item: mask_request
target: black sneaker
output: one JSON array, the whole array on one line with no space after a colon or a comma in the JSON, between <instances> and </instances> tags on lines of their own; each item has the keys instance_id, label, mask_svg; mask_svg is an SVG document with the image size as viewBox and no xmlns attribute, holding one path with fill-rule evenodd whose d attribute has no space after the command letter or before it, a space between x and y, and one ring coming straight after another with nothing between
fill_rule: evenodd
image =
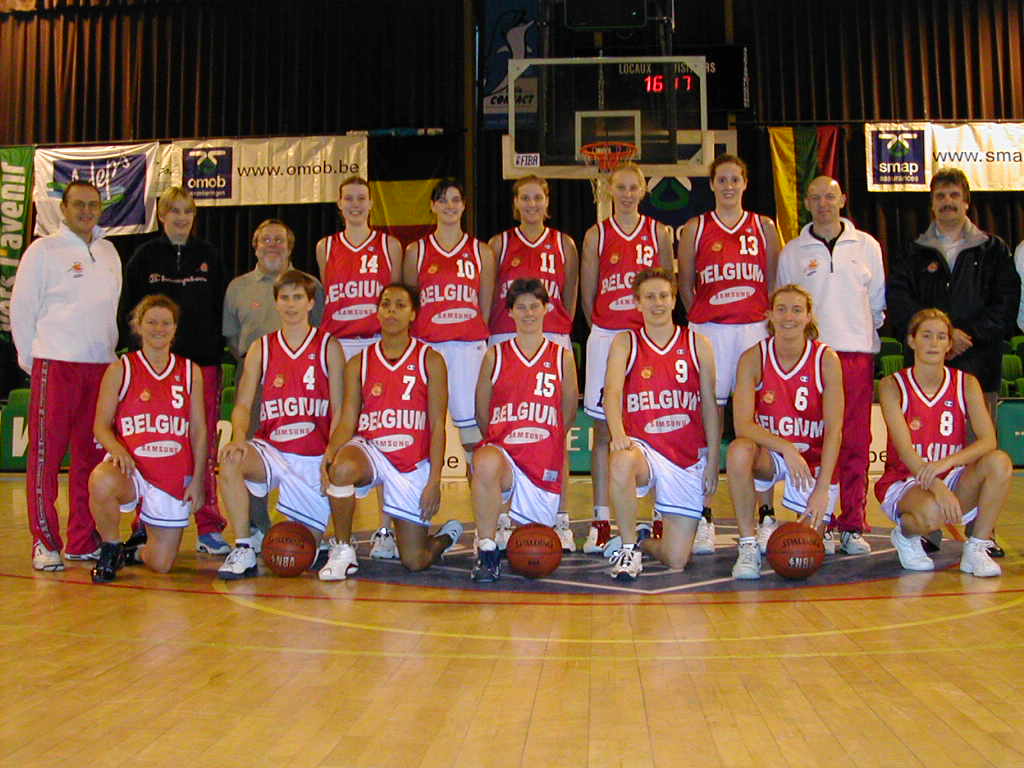
<instances>
[{"instance_id":1,"label":"black sneaker","mask_svg":"<svg viewBox=\"0 0 1024 768\"><path fill-rule=\"evenodd\" d=\"M140 527L134 531L122 544L123 558L123 566L143 565L143 561L138 553L139 548L148 542L148 537L145 527Z\"/></svg>"},{"instance_id":2,"label":"black sneaker","mask_svg":"<svg viewBox=\"0 0 1024 768\"><path fill-rule=\"evenodd\" d=\"M119 542L114 543L104 542L101 547L98 562L91 572L92 582L97 583L106 583L115 580L117 570L123 565L123 545Z\"/></svg>"},{"instance_id":3,"label":"black sneaker","mask_svg":"<svg viewBox=\"0 0 1024 768\"><path fill-rule=\"evenodd\" d=\"M478 556L471 573L471 579L476 582L485 583L489 583L497 581L500 577L501 563L501 552L496 549L491 551L479 551Z\"/></svg>"}]
</instances>

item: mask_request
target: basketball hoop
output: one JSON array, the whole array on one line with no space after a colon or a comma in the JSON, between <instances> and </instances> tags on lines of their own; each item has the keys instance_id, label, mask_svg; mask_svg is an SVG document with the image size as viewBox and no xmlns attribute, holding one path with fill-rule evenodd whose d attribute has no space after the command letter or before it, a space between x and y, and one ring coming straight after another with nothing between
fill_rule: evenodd
<instances>
[{"instance_id":1,"label":"basketball hoop","mask_svg":"<svg viewBox=\"0 0 1024 768\"><path fill-rule=\"evenodd\" d=\"M601 173L609 173L634 157L638 150L635 144L622 141L600 141L581 146L580 151L588 165L597 165Z\"/></svg>"},{"instance_id":2,"label":"basketball hoop","mask_svg":"<svg viewBox=\"0 0 1024 768\"><path fill-rule=\"evenodd\" d=\"M597 174L590 179L594 196L594 201L598 209L598 221L602 220L611 215L611 207L608 192L608 181L612 173L618 168L636 156L638 149L635 144L623 141L601 141L585 144L580 147L580 153L583 157L586 164L590 166L596 166L598 170Z\"/></svg>"}]
</instances>

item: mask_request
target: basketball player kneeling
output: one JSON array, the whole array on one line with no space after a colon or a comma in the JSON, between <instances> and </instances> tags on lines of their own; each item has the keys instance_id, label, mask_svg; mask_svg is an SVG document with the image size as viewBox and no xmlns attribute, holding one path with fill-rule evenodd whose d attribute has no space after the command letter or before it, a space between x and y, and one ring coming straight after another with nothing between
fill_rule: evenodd
<instances>
[{"instance_id":1,"label":"basketball player kneeling","mask_svg":"<svg viewBox=\"0 0 1024 768\"><path fill-rule=\"evenodd\" d=\"M890 535L903 569L925 571L934 569L933 561L925 554L920 537L940 529L944 525L974 525L961 553L960 571L980 577L999 576L1002 570L987 553L995 523L1008 494L1013 467L1008 455L997 449L995 432L979 383L973 376L943 365L952 346L953 326L948 316L937 308L918 311L909 323L907 343L914 352L914 365L882 379L879 388L879 399L888 430L886 467L874 490L884 512L896 523ZM968 443L969 430L975 434L975 441Z\"/></svg>"},{"instance_id":2,"label":"basketball player kneeling","mask_svg":"<svg viewBox=\"0 0 1024 768\"><path fill-rule=\"evenodd\" d=\"M156 294L145 297L131 313L131 328L141 341L141 350L122 357L108 367L101 382L94 423L95 438L108 451L103 461L94 468L89 478L89 507L103 541L98 562L92 572L92 581L99 583L112 581L122 564L144 562L153 572L168 573L179 550L182 532L192 515L204 502L203 482L207 448L202 374L194 363L170 352L179 317L179 307L168 297ZM120 512L134 512L141 501L143 532L134 534L123 545L118 539Z\"/></svg>"},{"instance_id":3,"label":"basketball player kneeling","mask_svg":"<svg viewBox=\"0 0 1024 768\"><path fill-rule=\"evenodd\" d=\"M642 552L646 552L671 568L683 569L689 560L703 508L703 499L714 494L718 485L720 445L719 415L715 399L715 363L710 343L704 336L675 325L671 317L677 288L670 270L651 268L638 272L631 287L644 322L641 329L620 332L613 341L607 365L604 406L611 438L610 471L610 497L621 534L610 539L603 552L612 562L611 575L618 580L634 580L642 571ZM653 538L650 524L636 522L638 497L646 496L653 487L655 494L654 511L661 514L664 528L662 538Z\"/></svg>"},{"instance_id":4,"label":"basketball player kneeling","mask_svg":"<svg viewBox=\"0 0 1024 768\"><path fill-rule=\"evenodd\" d=\"M383 511L394 521L400 559L406 568L416 572L427 568L459 541L464 529L458 520L448 520L433 537L429 535L429 525L440 504L440 478L444 457L448 383L445 363L441 355L423 342L410 336L409 330L419 308L417 292L397 282L384 288L377 303L382 338L346 362L341 417L325 454L325 479L337 541L331 548L328 561L319 574L322 581L342 580L357 569L356 553L349 543L356 497L363 498L376 487L382 487Z\"/></svg>"},{"instance_id":5,"label":"basketball player kneeling","mask_svg":"<svg viewBox=\"0 0 1024 768\"><path fill-rule=\"evenodd\" d=\"M319 542L327 526L331 510L321 484L323 456L332 430L340 415L343 360L341 344L323 329L310 327L309 314L314 305L316 284L306 273L290 269L279 276L273 286L275 306L281 320L281 329L253 341L246 354L232 414L232 440L220 451L220 488L236 536L235 545L218 571L220 579L233 580L258 575L257 554L250 538L249 495L264 496L279 487L278 510L290 519L305 525ZM261 390L260 427L252 440L245 440L257 389Z\"/></svg>"},{"instance_id":6,"label":"basketball player kneeling","mask_svg":"<svg viewBox=\"0 0 1024 768\"><path fill-rule=\"evenodd\" d=\"M495 539L498 517L504 504L509 504L509 515L517 524L534 523L555 527L562 490L566 428L574 423L578 401L578 386L572 352L548 340L544 334L544 318L550 308L549 294L539 279L518 279L509 286L505 301L516 328L515 337L492 346L483 358L476 390L476 420L485 437L474 452L471 490L477 527L477 559L471 574L475 582L494 582L500 577L500 554Z\"/></svg>"},{"instance_id":7,"label":"basketball player kneeling","mask_svg":"<svg viewBox=\"0 0 1024 768\"><path fill-rule=\"evenodd\" d=\"M762 554L766 551L771 527L765 526L755 535L755 491L768 491L778 482L784 482L783 504L823 534L838 500L838 484L832 482L842 435L843 402L842 373L837 353L818 341L811 296L800 286L789 285L778 288L770 297L768 315L769 338L747 349L739 359L733 408L737 439L730 444L727 459L727 473L740 536L737 560L732 571L733 579L759 579Z\"/></svg>"}]
</instances>

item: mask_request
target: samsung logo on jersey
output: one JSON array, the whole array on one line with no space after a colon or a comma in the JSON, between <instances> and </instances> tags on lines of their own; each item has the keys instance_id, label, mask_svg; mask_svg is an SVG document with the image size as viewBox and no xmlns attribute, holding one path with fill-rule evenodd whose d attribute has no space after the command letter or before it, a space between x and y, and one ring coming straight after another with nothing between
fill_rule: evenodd
<instances>
[{"instance_id":1,"label":"samsung logo on jersey","mask_svg":"<svg viewBox=\"0 0 1024 768\"><path fill-rule=\"evenodd\" d=\"M673 414L660 417L648 423L644 426L644 432L648 434L662 434L672 432L686 427L691 421L689 416L685 414Z\"/></svg>"},{"instance_id":2,"label":"samsung logo on jersey","mask_svg":"<svg viewBox=\"0 0 1024 768\"><path fill-rule=\"evenodd\" d=\"M143 445L135 449L134 454L139 457L148 458L161 458L175 455L182 450L182 446L179 442L173 441L155 441Z\"/></svg>"},{"instance_id":3,"label":"samsung logo on jersey","mask_svg":"<svg viewBox=\"0 0 1024 768\"><path fill-rule=\"evenodd\" d=\"M402 450L413 445L414 441L413 436L405 434L398 434L384 437L378 437L371 440L372 444L384 453L388 453Z\"/></svg>"},{"instance_id":4,"label":"samsung logo on jersey","mask_svg":"<svg viewBox=\"0 0 1024 768\"><path fill-rule=\"evenodd\" d=\"M272 431L269 436L272 442L286 442L299 439L312 433L316 426L311 422L301 422L297 423L281 426Z\"/></svg>"},{"instance_id":5,"label":"samsung logo on jersey","mask_svg":"<svg viewBox=\"0 0 1024 768\"><path fill-rule=\"evenodd\" d=\"M530 444L544 441L551 435L550 431L541 427L522 427L511 432L503 441L507 445L517 445Z\"/></svg>"},{"instance_id":6,"label":"samsung logo on jersey","mask_svg":"<svg viewBox=\"0 0 1024 768\"><path fill-rule=\"evenodd\" d=\"M331 315L332 319L342 322L364 318L376 312L376 305L370 304L359 304L339 309Z\"/></svg>"},{"instance_id":7,"label":"samsung logo on jersey","mask_svg":"<svg viewBox=\"0 0 1024 768\"><path fill-rule=\"evenodd\" d=\"M441 325L456 324L470 321L478 315L477 310L472 308L458 308L443 311L432 318L433 323Z\"/></svg>"},{"instance_id":8,"label":"samsung logo on jersey","mask_svg":"<svg viewBox=\"0 0 1024 768\"><path fill-rule=\"evenodd\" d=\"M709 303L712 305L723 305L737 302L748 298L756 292L754 286L741 286L739 287L731 288L720 291L710 298Z\"/></svg>"}]
</instances>

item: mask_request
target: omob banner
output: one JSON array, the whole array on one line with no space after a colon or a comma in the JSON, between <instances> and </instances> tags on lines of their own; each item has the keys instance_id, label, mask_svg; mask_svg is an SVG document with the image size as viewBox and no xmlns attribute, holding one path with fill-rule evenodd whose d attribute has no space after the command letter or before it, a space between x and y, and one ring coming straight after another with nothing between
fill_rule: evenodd
<instances>
[{"instance_id":1,"label":"omob banner","mask_svg":"<svg viewBox=\"0 0 1024 768\"><path fill-rule=\"evenodd\" d=\"M368 179L367 136L326 136L322 137L286 137L259 139L215 139L175 141L171 158L171 183L187 188L199 206L225 206L317 203L337 201L339 183L348 176L357 175Z\"/></svg>"},{"instance_id":2,"label":"omob banner","mask_svg":"<svg viewBox=\"0 0 1024 768\"><path fill-rule=\"evenodd\" d=\"M928 123L866 123L865 128L865 150L869 191L928 191L931 177L941 167L957 167L965 173L972 191L1024 191L1024 123L970 123L953 125Z\"/></svg>"}]
</instances>

